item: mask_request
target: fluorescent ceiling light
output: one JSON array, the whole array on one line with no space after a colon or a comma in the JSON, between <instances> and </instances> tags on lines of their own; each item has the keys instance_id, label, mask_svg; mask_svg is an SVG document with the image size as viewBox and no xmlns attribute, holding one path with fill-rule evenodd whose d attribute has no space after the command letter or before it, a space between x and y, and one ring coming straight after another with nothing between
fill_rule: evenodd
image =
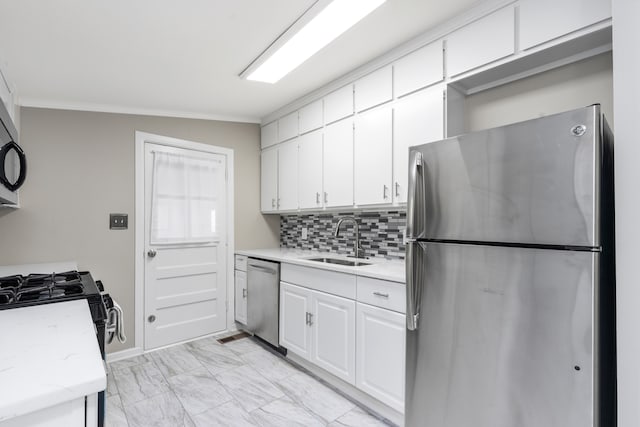
<instances>
[{"instance_id":1,"label":"fluorescent ceiling light","mask_svg":"<svg viewBox=\"0 0 640 427\"><path fill-rule=\"evenodd\" d=\"M334 0L321 11L265 61L249 74L246 79L270 83L275 83L362 19L382 4L386 0Z\"/></svg>"}]
</instances>

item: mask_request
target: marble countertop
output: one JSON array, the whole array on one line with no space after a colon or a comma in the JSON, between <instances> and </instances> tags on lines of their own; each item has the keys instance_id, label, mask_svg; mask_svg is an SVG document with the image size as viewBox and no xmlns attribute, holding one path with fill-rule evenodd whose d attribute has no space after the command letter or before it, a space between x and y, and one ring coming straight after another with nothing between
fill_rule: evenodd
<instances>
[{"instance_id":1,"label":"marble countertop","mask_svg":"<svg viewBox=\"0 0 640 427\"><path fill-rule=\"evenodd\" d=\"M340 272L379 279L405 283L405 266L404 261L394 261L377 258L372 258L362 261L371 263L371 265L354 267L310 261L309 258L320 257L327 257L354 260L348 257L333 253L308 250L277 248L273 249L236 250L236 254L244 255L268 260Z\"/></svg>"},{"instance_id":2,"label":"marble countertop","mask_svg":"<svg viewBox=\"0 0 640 427\"><path fill-rule=\"evenodd\" d=\"M89 308L86 299L19 308L0 310L0 325L2 325L2 342L0 349L0 422L5 420L99 392L106 388L106 376Z\"/></svg>"}]
</instances>

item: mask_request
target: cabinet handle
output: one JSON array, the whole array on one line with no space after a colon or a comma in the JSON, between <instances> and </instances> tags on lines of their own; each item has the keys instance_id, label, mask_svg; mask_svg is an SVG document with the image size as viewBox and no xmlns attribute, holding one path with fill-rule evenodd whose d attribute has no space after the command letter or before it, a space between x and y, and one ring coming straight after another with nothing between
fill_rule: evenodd
<instances>
[{"instance_id":1,"label":"cabinet handle","mask_svg":"<svg viewBox=\"0 0 640 427\"><path fill-rule=\"evenodd\" d=\"M387 293L383 293L375 291L374 293L373 291L373 295L388 299L389 298L389 294Z\"/></svg>"},{"instance_id":2,"label":"cabinet handle","mask_svg":"<svg viewBox=\"0 0 640 427\"><path fill-rule=\"evenodd\" d=\"M276 207L275 204L276 203L275 198L272 198L272 208L275 208Z\"/></svg>"},{"instance_id":3,"label":"cabinet handle","mask_svg":"<svg viewBox=\"0 0 640 427\"><path fill-rule=\"evenodd\" d=\"M316 192L316 204L320 204L320 193L318 192Z\"/></svg>"},{"instance_id":4,"label":"cabinet handle","mask_svg":"<svg viewBox=\"0 0 640 427\"><path fill-rule=\"evenodd\" d=\"M328 193L326 192L324 192L324 203L327 204L328 202Z\"/></svg>"},{"instance_id":5,"label":"cabinet handle","mask_svg":"<svg viewBox=\"0 0 640 427\"><path fill-rule=\"evenodd\" d=\"M245 298L247 297L247 290L248 289L244 288L242 290L242 297Z\"/></svg>"},{"instance_id":6,"label":"cabinet handle","mask_svg":"<svg viewBox=\"0 0 640 427\"><path fill-rule=\"evenodd\" d=\"M388 187L385 185L383 185L383 199L387 200L385 199L389 198L387 196Z\"/></svg>"},{"instance_id":7,"label":"cabinet handle","mask_svg":"<svg viewBox=\"0 0 640 427\"><path fill-rule=\"evenodd\" d=\"M281 202L279 197L277 200L277 208L279 209L281 205Z\"/></svg>"},{"instance_id":8,"label":"cabinet handle","mask_svg":"<svg viewBox=\"0 0 640 427\"><path fill-rule=\"evenodd\" d=\"M310 320L309 318L310 314L309 312L305 312L305 321L306 325L310 325Z\"/></svg>"},{"instance_id":9,"label":"cabinet handle","mask_svg":"<svg viewBox=\"0 0 640 427\"><path fill-rule=\"evenodd\" d=\"M313 325L313 315L312 313L308 313L309 317L309 321L308 325L311 326Z\"/></svg>"},{"instance_id":10,"label":"cabinet handle","mask_svg":"<svg viewBox=\"0 0 640 427\"><path fill-rule=\"evenodd\" d=\"M396 182L395 185L395 193L396 197L399 197L400 195L400 186L398 182Z\"/></svg>"}]
</instances>

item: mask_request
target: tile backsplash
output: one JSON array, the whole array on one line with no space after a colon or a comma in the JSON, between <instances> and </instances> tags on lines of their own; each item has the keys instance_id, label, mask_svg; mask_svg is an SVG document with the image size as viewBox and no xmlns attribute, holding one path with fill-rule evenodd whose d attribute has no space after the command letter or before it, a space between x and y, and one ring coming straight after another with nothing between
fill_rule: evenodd
<instances>
[{"instance_id":1,"label":"tile backsplash","mask_svg":"<svg viewBox=\"0 0 640 427\"><path fill-rule=\"evenodd\" d=\"M347 216L354 216L359 225L361 246L363 247L367 256L404 260L405 254L405 247L403 243L403 232L406 225L406 211L397 211L369 212L355 212L321 213L301 215L281 215L280 220L281 229L280 236L280 246L284 248L293 248L326 251L349 255L353 254L354 241L353 224L349 222L342 223L339 237L335 238L333 233L340 218ZM306 226L308 235L306 239L302 239L302 230Z\"/></svg>"}]
</instances>

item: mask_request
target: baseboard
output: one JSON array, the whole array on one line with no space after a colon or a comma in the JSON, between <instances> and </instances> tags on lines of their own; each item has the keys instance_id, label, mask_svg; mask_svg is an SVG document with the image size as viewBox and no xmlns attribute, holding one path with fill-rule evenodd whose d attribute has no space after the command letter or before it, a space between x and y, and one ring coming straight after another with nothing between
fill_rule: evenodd
<instances>
[{"instance_id":1,"label":"baseboard","mask_svg":"<svg viewBox=\"0 0 640 427\"><path fill-rule=\"evenodd\" d=\"M107 354L106 356L107 362L111 363L112 362L129 358L137 356L143 354L143 349L139 347L131 348Z\"/></svg>"}]
</instances>

